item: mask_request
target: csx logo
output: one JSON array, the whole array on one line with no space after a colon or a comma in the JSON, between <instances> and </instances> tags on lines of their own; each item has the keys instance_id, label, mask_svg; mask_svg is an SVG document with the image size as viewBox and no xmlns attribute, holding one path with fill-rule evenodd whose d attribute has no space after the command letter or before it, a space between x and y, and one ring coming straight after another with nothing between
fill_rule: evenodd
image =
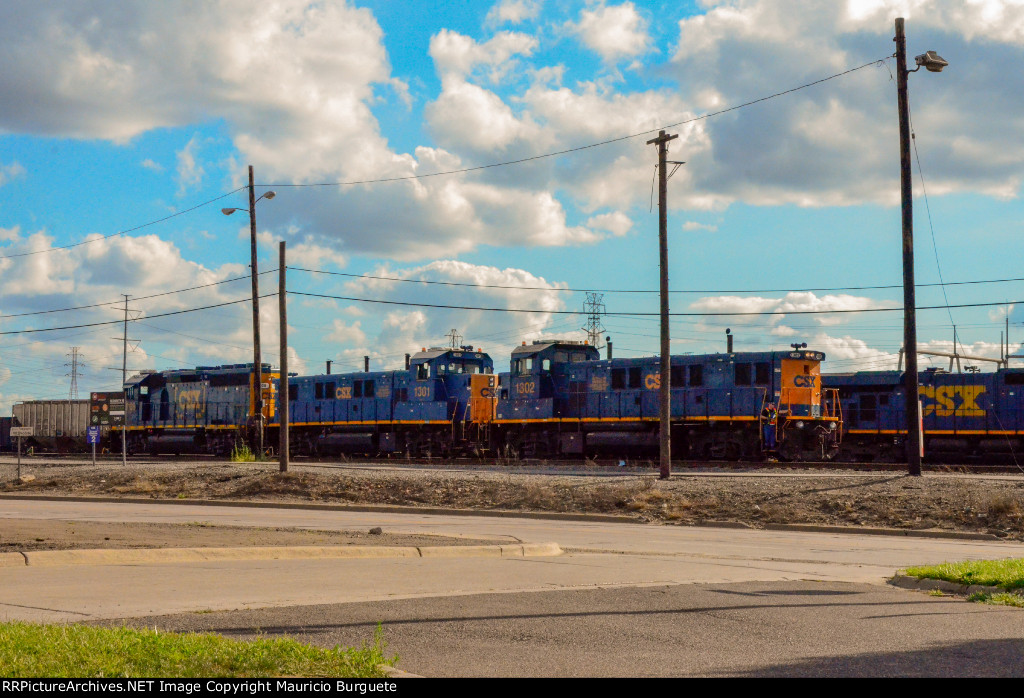
<instances>
[{"instance_id":1,"label":"csx logo","mask_svg":"<svg viewBox=\"0 0 1024 698\"><path fill-rule=\"evenodd\" d=\"M492 398L496 396L495 389L490 387L485 387L479 390L479 396L482 398Z\"/></svg>"},{"instance_id":2,"label":"csx logo","mask_svg":"<svg viewBox=\"0 0 1024 698\"><path fill-rule=\"evenodd\" d=\"M653 390L656 389L660 389L660 373L653 373L645 376L644 381L645 388Z\"/></svg>"},{"instance_id":3,"label":"csx logo","mask_svg":"<svg viewBox=\"0 0 1024 698\"><path fill-rule=\"evenodd\" d=\"M977 403L979 396L987 391L982 385L967 385L965 386L920 386L920 394L922 398L928 398L934 402L923 404L923 415L928 416L933 414L938 417L951 416L985 416L985 411Z\"/></svg>"},{"instance_id":4,"label":"csx logo","mask_svg":"<svg viewBox=\"0 0 1024 698\"><path fill-rule=\"evenodd\" d=\"M176 399L177 408L182 412L182 417L187 418L190 411L193 418L202 419L205 415L205 395L203 390L186 390L178 392Z\"/></svg>"},{"instance_id":5,"label":"csx logo","mask_svg":"<svg viewBox=\"0 0 1024 698\"><path fill-rule=\"evenodd\" d=\"M817 376L809 375L796 375L793 382L795 387L804 388L815 388Z\"/></svg>"},{"instance_id":6,"label":"csx logo","mask_svg":"<svg viewBox=\"0 0 1024 698\"><path fill-rule=\"evenodd\" d=\"M188 409L194 409L202 406L202 401L203 399L201 390L180 391L177 396L177 403L180 407Z\"/></svg>"}]
</instances>

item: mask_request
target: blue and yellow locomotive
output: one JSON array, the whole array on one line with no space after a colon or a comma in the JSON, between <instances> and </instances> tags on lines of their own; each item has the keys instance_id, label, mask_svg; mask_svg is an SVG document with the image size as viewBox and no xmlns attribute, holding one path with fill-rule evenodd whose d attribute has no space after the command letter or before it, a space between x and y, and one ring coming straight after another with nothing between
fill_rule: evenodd
<instances>
[{"instance_id":1,"label":"blue and yellow locomotive","mask_svg":"<svg viewBox=\"0 0 1024 698\"><path fill-rule=\"evenodd\" d=\"M467 454L515 455L524 457L652 455L658 448L660 377L658 357L601 360L598 350L586 343L552 340L526 343L512 351L509 372L495 376L490 355L469 346L424 349L407 359L406 369L290 377L287 397L292 449L296 454L342 454L440 456ZM818 460L834 457L843 430L836 392L821 388L820 364L825 357L819 351L784 351L672 356L670 377L673 453L676 459L757 459L774 454L763 440L766 405L779 406L772 419L779 458L794 460ZM127 385L128 445L130 452L172 453L199 452L226 454L240 442L252 443L257 423L253 364L242 364L143 374ZM285 396L279 392L280 376L265 365L263 391L265 443L275 444Z\"/></svg>"},{"instance_id":2,"label":"blue and yellow locomotive","mask_svg":"<svg viewBox=\"0 0 1024 698\"><path fill-rule=\"evenodd\" d=\"M489 402L495 379L492 359L483 351L467 346L455 348L430 348L411 356L405 370L290 377L288 392L291 444L294 452L312 455L348 453L368 454L449 455L476 449L482 435L471 427L470 386L475 377L479 399ZM132 378L126 386L128 450L133 453L211 453L225 456L239 443L255 444L256 412L254 364L238 364L142 374ZM264 444L278 443L279 409L283 409L283 396L279 394L280 374L263 364L262 373Z\"/></svg>"},{"instance_id":3,"label":"blue and yellow locomotive","mask_svg":"<svg viewBox=\"0 0 1024 698\"><path fill-rule=\"evenodd\" d=\"M946 462L961 460L1005 460L1024 452L1024 368L1002 368L992 373L952 373L931 368L921 372L919 378L925 461ZM845 419L843 460L902 462L905 458L906 418L904 372L888 370L823 375L826 387L837 390Z\"/></svg>"},{"instance_id":4,"label":"blue and yellow locomotive","mask_svg":"<svg viewBox=\"0 0 1024 698\"><path fill-rule=\"evenodd\" d=\"M125 384L127 445L129 453L210 453L227 456L238 443L251 442L256 423L255 378L254 363L216 366L201 366L194 369L143 373L132 378ZM269 364L262 364L264 419L273 419L275 406L274 380L280 375L272 371ZM119 450L119 429L111 438L112 448Z\"/></svg>"},{"instance_id":5,"label":"blue and yellow locomotive","mask_svg":"<svg viewBox=\"0 0 1024 698\"><path fill-rule=\"evenodd\" d=\"M490 443L497 450L535 457L560 455L647 454L657 451L659 427L659 398L662 382L658 357L601 360L597 349L584 343L561 341L539 341L513 350L510 371L500 376ZM826 358L821 352L796 350L785 352L749 352L672 356L670 377L673 456L677 458L758 459L769 455L763 442L763 414L769 402L778 406L777 447L780 458L795 460L832 459L839 449L842 417L835 393L821 387L820 364Z\"/></svg>"},{"instance_id":6,"label":"blue and yellow locomotive","mask_svg":"<svg viewBox=\"0 0 1024 698\"><path fill-rule=\"evenodd\" d=\"M413 456L436 456L460 453L474 446L466 429L469 419L470 385L474 376L493 382L493 362L489 355L471 346L454 348L425 348L411 357L405 370L309 376L289 378L290 441L295 452L313 454L363 453L368 454L403 454ZM275 428L280 420L275 416L270 425Z\"/></svg>"}]
</instances>

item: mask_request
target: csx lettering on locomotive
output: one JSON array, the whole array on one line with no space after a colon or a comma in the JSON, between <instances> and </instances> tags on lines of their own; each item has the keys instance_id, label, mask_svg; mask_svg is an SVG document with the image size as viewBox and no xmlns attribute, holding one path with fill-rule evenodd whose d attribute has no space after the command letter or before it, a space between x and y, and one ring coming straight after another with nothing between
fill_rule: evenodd
<instances>
[{"instance_id":1,"label":"csx lettering on locomotive","mask_svg":"<svg viewBox=\"0 0 1024 698\"><path fill-rule=\"evenodd\" d=\"M804 388L811 388L816 387L816 382L817 376L811 375L796 375L793 381L795 387Z\"/></svg>"},{"instance_id":2,"label":"csx lettering on locomotive","mask_svg":"<svg viewBox=\"0 0 1024 698\"><path fill-rule=\"evenodd\" d=\"M204 391L200 389L178 391L176 398L177 406L183 416L188 415L195 418L200 419L204 418L206 404Z\"/></svg>"},{"instance_id":3,"label":"csx lettering on locomotive","mask_svg":"<svg viewBox=\"0 0 1024 698\"><path fill-rule=\"evenodd\" d=\"M986 390L984 386L978 385L948 386L927 386L921 385L920 392L923 403L923 415L972 417L973 416L985 416L985 410L977 404L977 400Z\"/></svg>"}]
</instances>

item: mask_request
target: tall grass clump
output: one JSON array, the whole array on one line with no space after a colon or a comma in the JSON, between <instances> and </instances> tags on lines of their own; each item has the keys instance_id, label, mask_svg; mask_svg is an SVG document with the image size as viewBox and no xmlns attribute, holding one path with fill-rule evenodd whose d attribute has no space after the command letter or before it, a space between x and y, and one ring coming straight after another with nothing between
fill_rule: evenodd
<instances>
[{"instance_id":1,"label":"tall grass clump","mask_svg":"<svg viewBox=\"0 0 1024 698\"><path fill-rule=\"evenodd\" d=\"M255 454L247 444L242 443L240 444L236 444L231 453L230 458L230 462L255 462L257 459Z\"/></svg>"},{"instance_id":2,"label":"tall grass clump","mask_svg":"<svg viewBox=\"0 0 1024 698\"><path fill-rule=\"evenodd\" d=\"M303 644L289 638L260 638L250 641L231 640L215 634L182 634L161 632L155 629L105 628L80 625L47 625L11 622L0 624L0 673L6 678L44 677L58 678L145 677L270 677L293 676L385 677L382 665L393 666L398 657L385 658L382 627L378 626L372 641L357 648L336 647L328 649Z\"/></svg>"}]
</instances>

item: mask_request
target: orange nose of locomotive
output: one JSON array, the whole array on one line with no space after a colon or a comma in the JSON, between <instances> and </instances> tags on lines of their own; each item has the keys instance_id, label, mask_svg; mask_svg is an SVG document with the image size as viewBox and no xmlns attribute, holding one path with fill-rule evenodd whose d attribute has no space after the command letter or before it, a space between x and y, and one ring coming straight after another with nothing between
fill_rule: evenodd
<instances>
[{"instance_id":1,"label":"orange nose of locomotive","mask_svg":"<svg viewBox=\"0 0 1024 698\"><path fill-rule=\"evenodd\" d=\"M781 387L779 399L779 409L790 416L821 417L821 386L820 363L825 358L821 352L807 351L793 351L781 360Z\"/></svg>"}]
</instances>

